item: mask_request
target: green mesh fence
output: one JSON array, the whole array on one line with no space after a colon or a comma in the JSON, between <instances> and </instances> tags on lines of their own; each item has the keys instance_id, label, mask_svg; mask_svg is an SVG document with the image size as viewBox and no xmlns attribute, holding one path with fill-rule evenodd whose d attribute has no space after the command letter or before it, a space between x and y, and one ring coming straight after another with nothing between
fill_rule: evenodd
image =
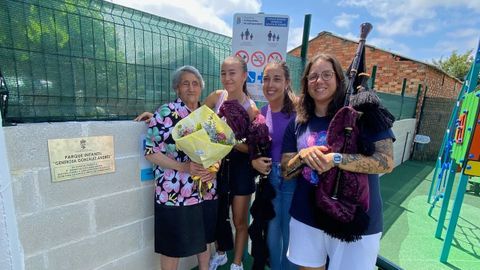
<instances>
[{"instance_id":1,"label":"green mesh fence","mask_svg":"<svg viewBox=\"0 0 480 270\"><path fill-rule=\"evenodd\" d=\"M181 65L189 64L197 67L205 79L206 87L202 94L202 99L210 92L221 87L219 75L221 61L231 53L231 38L191 26L103 1L71 0L62 1L46 0L0 0L0 68L3 72L10 91L7 120L14 122L29 122L83 120L106 120L129 119L146 110L151 111L161 104L173 99L175 94L171 89L171 72ZM297 81L301 73L300 60L289 56L288 61L292 68L293 81Z\"/></svg>"},{"instance_id":2,"label":"green mesh fence","mask_svg":"<svg viewBox=\"0 0 480 270\"><path fill-rule=\"evenodd\" d=\"M377 93L380 98L383 105L394 115L396 120L399 120L409 118L415 118L416 107L417 103L417 97L404 96L392 94L377 92Z\"/></svg>"}]
</instances>

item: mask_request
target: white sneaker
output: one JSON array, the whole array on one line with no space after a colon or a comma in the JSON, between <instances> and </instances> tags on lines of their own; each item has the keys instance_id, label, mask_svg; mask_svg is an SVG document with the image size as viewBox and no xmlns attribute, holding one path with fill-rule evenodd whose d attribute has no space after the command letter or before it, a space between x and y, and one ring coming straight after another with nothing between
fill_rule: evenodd
<instances>
[{"instance_id":1,"label":"white sneaker","mask_svg":"<svg viewBox=\"0 0 480 270\"><path fill-rule=\"evenodd\" d=\"M210 258L209 269L210 270L216 270L217 268L218 267L223 265L227 263L228 260L227 255L226 253L222 254L220 254L217 252L215 252L213 256Z\"/></svg>"},{"instance_id":2,"label":"white sneaker","mask_svg":"<svg viewBox=\"0 0 480 270\"><path fill-rule=\"evenodd\" d=\"M243 266L242 262L240 265L238 265L234 263L232 263L230 267L230 270L243 270Z\"/></svg>"}]
</instances>

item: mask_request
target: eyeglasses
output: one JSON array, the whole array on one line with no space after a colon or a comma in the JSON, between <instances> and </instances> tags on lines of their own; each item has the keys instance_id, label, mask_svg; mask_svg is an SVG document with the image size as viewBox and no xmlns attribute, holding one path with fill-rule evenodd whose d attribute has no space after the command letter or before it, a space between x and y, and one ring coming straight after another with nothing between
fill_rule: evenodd
<instances>
[{"instance_id":1,"label":"eyeglasses","mask_svg":"<svg viewBox=\"0 0 480 270\"><path fill-rule=\"evenodd\" d=\"M307 79L309 83L313 83L317 81L320 76L324 81L328 81L334 77L335 72L331 70L327 70L320 73L321 74L315 73L309 74L307 77Z\"/></svg>"},{"instance_id":2,"label":"eyeglasses","mask_svg":"<svg viewBox=\"0 0 480 270\"><path fill-rule=\"evenodd\" d=\"M181 82L180 86L181 84L183 87L187 87L191 85L192 87L196 87L200 86L199 82L195 81L189 82L191 81L186 80L186 81Z\"/></svg>"}]
</instances>

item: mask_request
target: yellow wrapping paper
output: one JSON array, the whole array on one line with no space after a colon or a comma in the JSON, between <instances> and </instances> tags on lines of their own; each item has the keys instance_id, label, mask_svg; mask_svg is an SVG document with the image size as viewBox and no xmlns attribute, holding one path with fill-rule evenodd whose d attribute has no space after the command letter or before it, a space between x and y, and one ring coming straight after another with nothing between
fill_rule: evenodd
<instances>
[{"instance_id":1,"label":"yellow wrapping paper","mask_svg":"<svg viewBox=\"0 0 480 270\"><path fill-rule=\"evenodd\" d=\"M191 160L202 165L204 168L208 168L215 163L227 155L233 148L235 142L233 132L226 122L221 119L207 106L203 105L185 118L179 121L175 126L173 130L172 136L176 143L176 147L187 154ZM216 133L223 133L230 144L226 145L221 143L213 142L204 128L212 127L211 123L213 123ZM186 128L190 128L194 132L184 136L181 135L181 131Z\"/></svg>"}]
</instances>

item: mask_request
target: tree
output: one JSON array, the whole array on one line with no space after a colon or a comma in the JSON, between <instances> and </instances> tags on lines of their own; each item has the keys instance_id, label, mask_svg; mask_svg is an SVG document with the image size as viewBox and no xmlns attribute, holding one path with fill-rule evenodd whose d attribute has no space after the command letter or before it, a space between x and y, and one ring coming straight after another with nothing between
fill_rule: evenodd
<instances>
[{"instance_id":1,"label":"tree","mask_svg":"<svg viewBox=\"0 0 480 270\"><path fill-rule=\"evenodd\" d=\"M448 74L459 79L463 81L468 73L473 60L472 50L468 50L463 54L457 54L457 52L455 49L449 57L444 60L443 57L438 60L432 60L432 64L444 71Z\"/></svg>"}]
</instances>

